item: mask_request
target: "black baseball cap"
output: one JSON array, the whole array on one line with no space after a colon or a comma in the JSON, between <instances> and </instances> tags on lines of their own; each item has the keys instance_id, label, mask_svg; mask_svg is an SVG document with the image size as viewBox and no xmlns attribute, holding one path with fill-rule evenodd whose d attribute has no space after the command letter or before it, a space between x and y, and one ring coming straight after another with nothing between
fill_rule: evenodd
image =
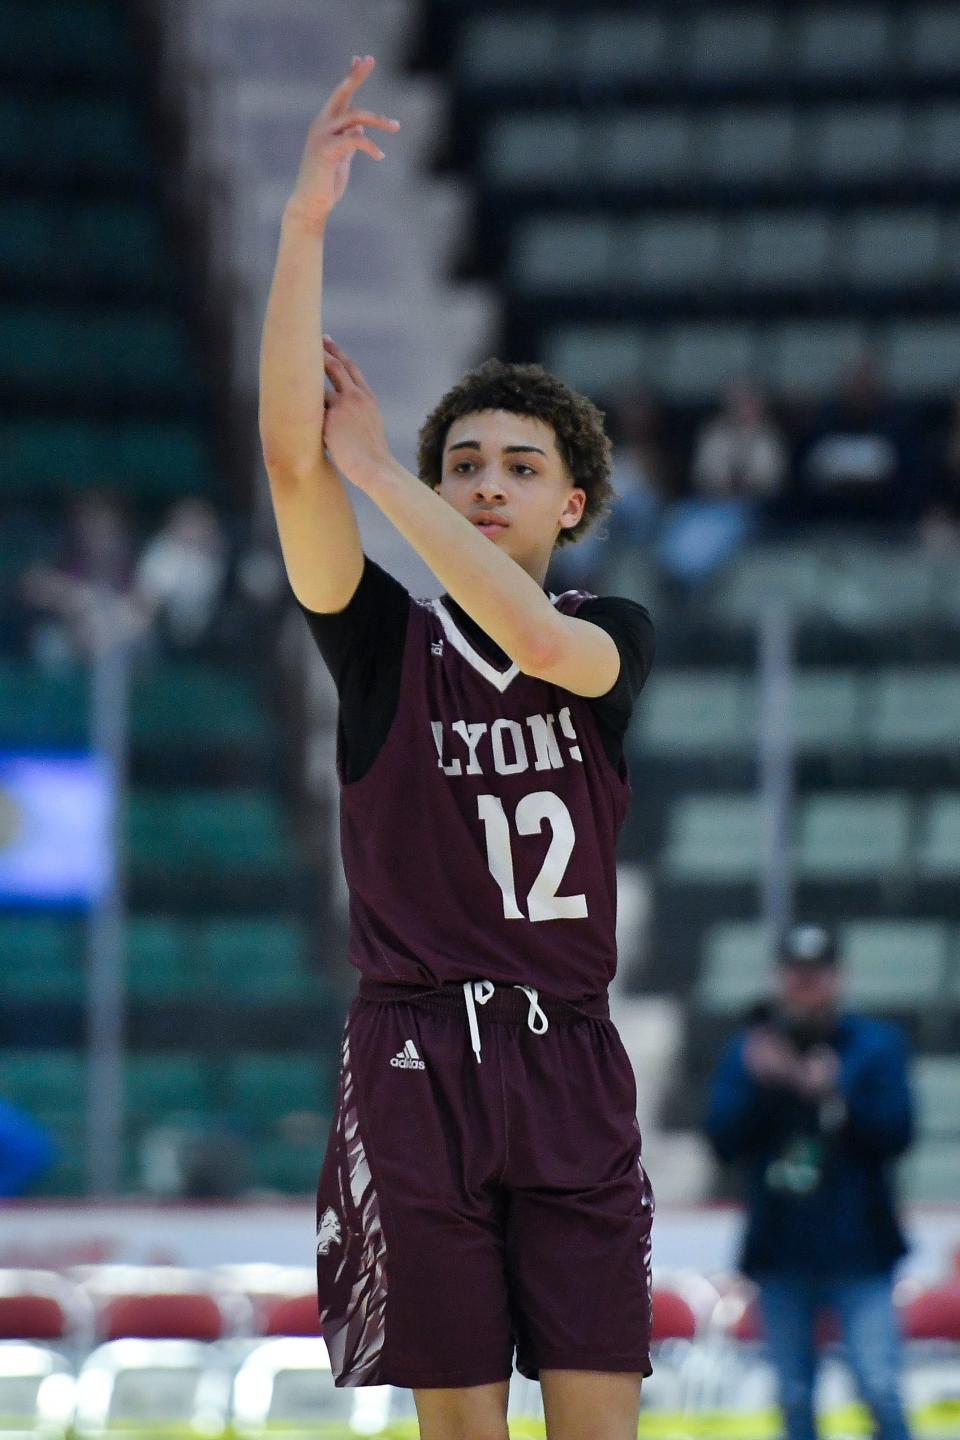
<instances>
[{"instance_id":1,"label":"black baseball cap","mask_svg":"<svg viewBox=\"0 0 960 1440\"><path fill-rule=\"evenodd\" d=\"M836 938L833 932L825 927L814 924L800 924L792 927L783 934L779 945L778 958L780 964L794 968L812 969L822 967L835 967L839 960Z\"/></svg>"}]
</instances>

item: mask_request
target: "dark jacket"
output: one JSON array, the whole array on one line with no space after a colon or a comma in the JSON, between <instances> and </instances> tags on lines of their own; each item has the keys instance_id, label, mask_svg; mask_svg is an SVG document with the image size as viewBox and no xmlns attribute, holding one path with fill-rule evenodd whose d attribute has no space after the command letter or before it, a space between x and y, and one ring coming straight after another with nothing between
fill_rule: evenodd
<instances>
[{"instance_id":1,"label":"dark jacket","mask_svg":"<svg viewBox=\"0 0 960 1440\"><path fill-rule=\"evenodd\" d=\"M741 1031L729 1045L713 1078L706 1128L719 1159L745 1162L748 1169L748 1221L741 1263L746 1274L801 1271L826 1275L885 1273L905 1253L906 1245L895 1213L889 1163L911 1144L913 1120L904 1037L898 1027L852 1014L840 1018L828 1041L840 1057L839 1093L845 1105L826 1124L823 1108L782 1087L760 1084L745 1068L743 1052L748 1030ZM771 1183L777 1160L798 1146L808 1145L821 1156L821 1179L809 1193L792 1193Z\"/></svg>"}]
</instances>

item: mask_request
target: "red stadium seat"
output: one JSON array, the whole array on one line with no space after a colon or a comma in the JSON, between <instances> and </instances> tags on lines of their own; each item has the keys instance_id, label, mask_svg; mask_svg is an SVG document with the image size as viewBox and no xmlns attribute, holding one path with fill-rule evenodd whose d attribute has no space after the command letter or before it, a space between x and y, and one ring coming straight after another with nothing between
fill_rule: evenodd
<instances>
[{"instance_id":1,"label":"red stadium seat","mask_svg":"<svg viewBox=\"0 0 960 1440\"><path fill-rule=\"evenodd\" d=\"M92 1308L88 1299L82 1292L58 1275L48 1271L23 1269L0 1269L0 1340L21 1340L57 1345L88 1342L91 1332Z\"/></svg>"},{"instance_id":2,"label":"red stadium seat","mask_svg":"<svg viewBox=\"0 0 960 1440\"><path fill-rule=\"evenodd\" d=\"M675 1292L664 1288L654 1288L652 1296L652 1326L651 1339L653 1343L659 1343L669 1340L693 1340L697 1330L697 1318L691 1305L681 1296Z\"/></svg>"},{"instance_id":3,"label":"red stadium seat","mask_svg":"<svg viewBox=\"0 0 960 1440\"><path fill-rule=\"evenodd\" d=\"M297 1337L320 1336L320 1328L317 1298L314 1291L308 1294L280 1299L270 1308L266 1317L264 1334L268 1336L292 1336Z\"/></svg>"},{"instance_id":4,"label":"red stadium seat","mask_svg":"<svg viewBox=\"0 0 960 1440\"><path fill-rule=\"evenodd\" d=\"M222 1338L225 1326L224 1315L216 1299L209 1294L184 1292L121 1296L108 1302L100 1313L98 1328L104 1339L111 1340L126 1338L161 1339L184 1339L211 1342Z\"/></svg>"},{"instance_id":5,"label":"red stadium seat","mask_svg":"<svg viewBox=\"0 0 960 1440\"><path fill-rule=\"evenodd\" d=\"M960 1277L922 1291L906 1304L901 1311L901 1321L905 1338L914 1341L943 1341L960 1343Z\"/></svg>"}]
</instances>

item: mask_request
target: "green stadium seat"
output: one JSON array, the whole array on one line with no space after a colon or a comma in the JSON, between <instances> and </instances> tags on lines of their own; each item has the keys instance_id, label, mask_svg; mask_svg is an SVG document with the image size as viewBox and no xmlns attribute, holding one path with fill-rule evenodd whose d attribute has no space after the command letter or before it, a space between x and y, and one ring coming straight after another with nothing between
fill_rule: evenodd
<instances>
[{"instance_id":1,"label":"green stadium seat","mask_svg":"<svg viewBox=\"0 0 960 1440\"><path fill-rule=\"evenodd\" d=\"M84 995L85 983L83 930L80 922L46 915L2 915L0 919L0 997L6 1000L80 1001Z\"/></svg>"},{"instance_id":2,"label":"green stadium seat","mask_svg":"<svg viewBox=\"0 0 960 1440\"><path fill-rule=\"evenodd\" d=\"M258 705L255 692L246 680L202 664L186 662L165 662L159 668L134 676L131 703L133 742L171 750L189 747L247 747L264 743L269 733L264 712Z\"/></svg>"},{"instance_id":3,"label":"green stadium seat","mask_svg":"<svg viewBox=\"0 0 960 1440\"><path fill-rule=\"evenodd\" d=\"M957 1178L960 1173L960 1142L947 1140L922 1141L910 1151L901 1165L900 1172L904 1197L910 1203L935 1203L955 1205L957 1198Z\"/></svg>"},{"instance_id":4,"label":"green stadium seat","mask_svg":"<svg viewBox=\"0 0 960 1440\"><path fill-rule=\"evenodd\" d=\"M188 933L182 922L160 915L130 917L127 929L128 990L132 1000L186 1000L196 995L202 986L202 978L196 965Z\"/></svg>"},{"instance_id":5,"label":"green stadium seat","mask_svg":"<svg viewBox=\"0 0 960 1440\"><path fill-rule=\"evenodd\" d=\"M46 1120L52 1115L74 1122L81 1112L85 1102L85 1059L79 1051L60 1049L43 1049L13 1047L0 1049L0 1093L5 1099Z\"/></svg>"},{"instance_id":6,"label":"green stadium seat","mask_svg":"<svg viewBox=\"0 0 960 1440\"><path fill-rule=\"evenodd\" d=\"M824 599L823 579L819 557L804 547L770 546L749 550L740 556L718 583L713 595L714 615L723 622L736 625L756 625L772 601L783 601L799 616L816 613Z\"/></svg>"},{"instance_id":7,"label":"green stadium seat","mask_svg":"<svg viewBox=\"0 0 960 1440\"><path fill-rule=\"evenodd\" d=\"M0 308L0 381L35 388L42 394L63 397L94 397L103 393L131 395L148 394L186 395L195 381L195 367L177 318L144 310L90 313L37 305Z\"/></svg>"},{"instance_id":8,"label":"green stadium seat","mask_svg":"<svg viewBox=\"0 0 960 1440\"><path fill-rule=\"evenodd\" d=\"M208 1078L200 1056L190 1053L143 1052L128 1054L125 1072L125 1091L126 1113L135 1124L158 1122L172 1116L206 1110L211 1099Z\"/></svg>"},{"instance_id":9,"label":"green stadium seat","mask_svg":"<svg viewBox=\"0 0 960 1440\"><path fill-rule=\"evenodd\" d=\"M581 178L586 151L584 124L576 113L560 111L547 114L515 115L498 119L486 129L483 153L484 168L490 180L504 186L549 185L576 181Z\"/></svg>"},{"instance_id":10,"label":"green stadium seat","mask_svg":"<svg viewBox=\"0 0 960 1440\"><path fill-rule=\"evenodd\" d=\"M576 389L594 397L603 397L620 389L628 378L641 375L648 352L642 333L635 328L618 323L604 324L559 326L548 331L543 342L543 364Z\"/></svg>"},{"instance_id":11,"label":"green stadium seat","mask_svg":"<svg viewBox=\"0 0 960 1440\"><path fill-rule=\"evenodd\" d=\"M776 13L756 8L748 10L703 13L693 19L689 36L686 69L696 78L721 78L725 81L741 80L768 75L778 67L781 53L781 30Z\"/></svg>"},{"instance_id":12,"label":"green stadium seat","mask_svg":"<svg viewBox=\"0 0 960 1440\"><path fill-rule=\"evenodd\" d=\"M651 683L637 712L633 738L642 750L658 755L709 755L737 753L754 744L755 719L750 702L750 687L738 674L730 672L700 672L660 671Z\"/></svg>"},{"instance_id":13,"label":"green stadium seat","mask_svg":"<svg viewBox=\"0 0 960 1440\"><path fill-rule=\"evenodd\" d=\"M87 688L85 679L79 671L61 675L49 675L24 662L0 659L0 745L42 745L75 746L84 744L87 736Z\"/></svg>"},{"instance_id":14,"label":"green stadium seat","mask_svg":"<svg viewBox=\"0 0 960 1440\"><path fill-rule=\"evenodd\" d=\"M926 1137L949 1136L960 1138L960 1060L953 1056L922 1056L914 1062L912 1075L916 1096L921 1134Z\"/></svg>"},{"instance_id":15,"label":"green stadium seat","mask_svg":"<svg viewBox=\"0 0 960 1440\"><path fill-rule=\"evenodd\" d=\"M567 291L572 284L583 290L608 288L616 282L613 264L613 232L611 222L604 217L552 216L545 219L535 218L522 223L517 229L511 249L511 268L514 286L524 293Z\"/></svg>"},{"instance_id":16,"label":"green stadium seat","mask_svg":"<svg viewBox=\"0 0 960 1440\"><path fill-rule=\"evenodd\" d=\"M250 1052L237 1054L230 1061L228 1087L236 1118L245 1122L258 1131L272 1130L284 1115L298 1111L329 1112L332 1104L330 1068L323 1059L311 1052Z\"/></svg>"},{"instance_id":17,"label":"green stadium seat","mask_svg":"<svg viewBox=\"0 0 960 1440\"><path fill-rule=\"evenodd\" d=\"M600 12L568 27L570 50L579 74L587 78L612 82L625 79L635 83L639 77L659 79L670 56L670 33L664 17L655 14L607 13Z\"/></svg>"},{"instance_id":18,"label":"green stadium seat","mask_svg":"<svg viewBox=\"0 0 960 1440\"><path fill-rule=\"evenodd\" d=\"M480 14L469 19L462 27L458 63L460 78L471 85L518 82L528 85L539 79L549 79L561 66L567 50L562 40L562 26L550 13L542 12Z\"/></svg>"},{"instance_id":19,"label":"green stadium seat","mask_svg":"<svg viewBox=\"0 0 960 1440\"><path fill-rule=\"evenodd\" d=\"M825 392L834 384L837 374L863 351L865 328L857 321L832 322L791 322L775 326L770 330L767 357L767 372L771 386L780 393L817 395Z\"/></svg>"},{"instance_id":20,"label":"green stadium seat","mask_svg":"<svg viewBox=\"0 0 960 1440\"><path fill-rule=\"evenodd\" d=\"M210 993L232 1000L239 999L260 1002L301 1000L320 993L309 967L306 932L301 925L287 919L245 917L241 920L219 919L200 922L197 938L197 963Z\"/></svg>"},{"instance_id":21,"label":"green stadium seat","mask_svg":"<svg viewBox=\"0 0 960 1440\"><path fill-rule=\"evenodd\" d=\"M0 202L0 260L6 272L24 282L75 286L81 293L84 286L109 281L112 285L140 289L157 286L170 275L157 220L148 207L131 203L113 202L67 206L62 202L10 199Z\"/></svg>"},{"instance_id":22,"label":"green stadium seat","mask_svg":"<svg viewBox=\"0 0 960 1440\"><path fill-rule=\"evenodd\" d=\"M109 426L85 420L27 419L0 424L0 497L63 497L89 488L113 487L127 494L163 500L206 491L210 482L210 458L203 440L191 426L160 420L152 423L120 422Z\"/></svg>"},{"instance_id":23,"label":"green stadium seat","mask_svg":"<svg viewBox=\"0 0 960 1440\"><path fill-rule=\"evenodd\" d=\"M869 702L866 708L868 745L874 751L912 755L931 751L956 755L960 746L960 669L918 668L882 671L875 676L870 686Z\"/></svg>"},{"instance_id":24,"label":"green stadium seat","mask_svg":"<svg viewBox=\"0 0 960 1440\"><path fill-rule=\"evenodd\" d=\"M678 325L667 335L661 380L664 391L676 400L692 400L698 397L713 397L717 390L743 374L751 373L757 365L757 334L751 326L716 322L711 324Z\"/></svg>"},{"instance_id":25,"label":"green stadium seat","mask_svg":"<svg viewBox=\"0 0 960 1440\"><path fill-rule=\"evenodd\" d=\"M688 290L715 286L721 279L725 257L723 228L718 221L708 216L664 216L621 224L615 236L613 264L618 294L624 289L635 291Z\"/></svg>"},{"instance_id":26,"label":"green stadium seat","mask_svg":"<svg viewBox=\"0 0 960 1440\"><path fill-rule=\"evenodd\" d=\"M895 879L906 871L910 856L911 816L909 800L904 793L851 793L822 795L805 800L800 813L798 869L804 879L820 881L870 879L880 882Z\"/></svg>"},{"instance_id":27,"label":"green stadium seat","mask_svg":"<svg viewBox=\"0 0 960 1440\"><path fill-rule=\"evenodd\" d=\"M732 1015L744 1012L750 1005L763 997L768 987L773 955L773 941L770 929L763 921L721 922L712 926L705 937L700 973L696 989L697 1006L703 1011L719 1015Z\"/></svg>"},{"instance_id":28,"label":"green stadium seat","mask_svg":"<svg viewBox=\"0 0 960 1440\"><path fill-rule=\"evenodd\" d=\"M918 107L914 117L915 151L911 163L924 177L941 181L955 181L960 175L960 107L955 103L944 103L927 107Z\"/></svg>"},{"instance_id":29,"label":"green stadium seat","mask_svg":"<svg viewBox=\"0 0 960 1440\"><path fill-rule=\"evenodd\" d=\"M871 921L864 920L849 923L843 927L842 943L845 960L845 980L847 992L853 1005L867 1010L903 1012L923 1012L942 1000L946 975L949 941L948 927L938 922L889 920Z\"/></svg>"},{"instance_id":30,"label":"green stadium seat","mask_svg":"<svg viewBox=\"0 0 960 1440\"><path fill-rule=\"evenodd\" d=\"M760 806L755 797L694 795L682 798L671 810L668 836L661 863L666 874L673 878L696 879L703 881L742 881L755 879L760 870L762 847L762 818Z\"/></svg>"},{"instance_id":31,"label":"green stadium seat","mask_svg":"<svg viewBox=\"0 0 960 1440\"><path fill-rule=\"evenodd\" d=\"M215 873L230 876L279 872L289 867L290 857L282 809L270 791L239 790L222 791L132 792L129 809L129 835L133 867L180 873Z\"/></svg>"},{"instance_id":32,"label":"green stadium seat","mask_svg":"<svg viewBox=\"0 0 960 1440\"><path fill-rule=\"evenodd\" d=\"M907 155L907 128L902 112L895 105L861 104L829 108L812 117L809 126L809 144L808 157L811 169L822 180L834 183L861 181L893 180L901 174Z\"/></svg>"},{"instance_id":33,"label":"green stadium seat","mask_svg":"<svg viewBox=\"0 0 960 1440\"><path fill-rule=\"evenodd\" d=\"M934 210L860 212L854 216L846 227L838 258L841 273L854 284L865 287L890 289L895 287L936 283L942 276L945 258L940 220Z\"/></svg>"},{"instance_id":34,"label":"green stadium seat","mask_svg":"<svg viewBox=\"0 0 960 1440\"><path fill-rule=\"evenodd\" d=\"M891 384L899 393L907 395L934 395L946 398L956 389L960 352L960 322L933 319L892 322L884 328L882 347Z\"/></svg>"},{"instance_id":35,"label":"green stadium seat","mask_svg":"<svg viewBox=\"0 0 960 1440\"><path fill-rule=\"evenodd\" d=\"M854 543L823 551L823 583L831 615L845 624L870 631L889 625L896 627L913 622L923 622L929 616L934 599L934 568L928 556L918 547L896 546L871 546Z\"/></svg>"},{"instance_id":36,"label":"green stadium seat","mask_svg":"<svg viewBox=\"0 0 960 1440\"><path fill-rule=\"evenodd\" d=\"M762 211L751 212L735 224L728 252L729 272L743 285L752 289L800 286L805 288L820 285L829 274L833 259L833 232L827 216L816 211L788 213Z\"/></svg>"},{"instance_id":37,"label":"green stadium seat","mask_svg":"<svg viewBox=\"0 0 960 1440\"><path fill-rule=\"evenodd\" d=\"M28 177L33 184L76 186L93 182L141 186L145 175L152 171L152 161L141 131L136 111L125 98L78 96L54 99L29 99L20 94L9 93L0 98L0 175Z\"/></svg>"},{"instance_id":38,"label":"green stadium seat","mask_svg":"<svg viewBox=\"0 0 960 1440\"><path fill-rule=\"evenodd\" d=\"M799 16L794 42L796 67L802 76L824 80L875 75L889 69L896 53L891 42L889 11L881 7L833 11L823 6Z\"/></svg>"},{"instance_id":39,"label":"green stadium seat","mask_svg":"<svg viewBox=\"0 0 960 1440\"><path fill-rule=\"evenodd\" d=\"M685 172L691 162L692 129L687 117L681 112L670 110L650 110L643 113L617 112L604 120L602 134L598 131L592 149L592 162L599 177L611 185L675 184L677 175Z\"/></svg>"},{"instance_id":40,"label":"green stadium seat","mask_svg":"<svg viewBox=\"0 0 960 1440\"><path fill-rule=\"evenodd\" d=\"M853 671L828 669L802 669L796 673L793 694L792 732L797 750L801 753L858 749L863 745L862 689L859 677Z\"/></svg>"},{"instance_id":41,"label":"green stadium seat","mask_svg":"<svg viewBox=\"0 0 960 1440\"><path fill-rule=\"evenodd\" d=\"M952 3L912 6L908 19L906 42L906 56L911 69L919 75L930 78L956 74L960 66L960 13Z\"/></svg>"},{"instance_id":42,"label":"green stadium seat","mask_svg":"<svg viewBox=\"0 0 960 1440\"><path fill-rule=\"evenodd\" d=\"M791 112L779 107L751 106L716 112L703 120L697 148L699 170L705 178L720 184L746 184L787 179L792 173L797 162L799 129L797 119Z\"/></svg>"},{"instance_id":43,"label":"green stadium seat","mask_svg":"<svg viewBox=\"0 0 960 1440\"><path fill-rule=\"evenodd\" d=\"M933 796L921 810L920 829L916 858L918 873L925 878L955 880L960 871L960 797L952 793L940 793Z\"/></svg>"},{"instance_id":44,"label":"green stadium seat","mask_svg":"<svg viewBox=\"0 0 960 1440\"><path fill-rule=\"evenodd\" d=\"M252 1181L259 1187L292 1195L311 1195L315 1193L323 1159L323 1145L315 1146L296 1144L280 1139L268 1139L259 1142L251 1157Z\"/></svg>"}]
</instances>

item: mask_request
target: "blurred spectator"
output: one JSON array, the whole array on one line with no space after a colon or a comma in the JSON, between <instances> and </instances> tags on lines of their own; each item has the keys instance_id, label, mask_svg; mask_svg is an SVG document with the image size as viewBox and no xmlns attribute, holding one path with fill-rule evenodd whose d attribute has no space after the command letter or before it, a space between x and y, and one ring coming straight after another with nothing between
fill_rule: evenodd
<instances>
[{"instance_id":1,"label":"blurred spectator","mask_svg":"<svg viewBox=\"0 0 960 1440\"><path fill-rule=\"evenodd\" d=\"M77 500L68 519L67 536L60 558L52 565L35 566L24 574L20 589L25 602L44 617L30 627L30 647L37 661L49 668L70 664L89 654L97 642L98 602L103 593L124 597L129 589L133 566L133 546L125 510L114 496L92 493Z\"/></svg>"},{"instance_id":2,"label":"blurred spectator","mask_svg":"<svg viewBox=\"0 0 960 1440\"><path fill-rule=\"evenodd\" d=\"M788 1440L814 1440L815 1320L821 1308L836 1312L860 1393L873 1415L880 1440L906 1440L907 1432L899 1392L900 1340L892 1298L892 1269L906 1249L895 1211L888 1174L889 1163L909 1146L913 1127L903 1038L896 1027L841 1011L838 958L833 937L819 926L801 926L787 933L780 948L774 1001L758 1006L723 1056L712 1084L706 1128L719 1159L745 1162L749 1172L748 1221L741 1267L757 1281L768 1350L777 1377Z\"/></svg>"},{"instance_id":3,"label":"blurred spectator","mask_svg":"<svg viewBox=\"0 0 960 1440\"><path fill-rule=\"evenodd\" d=\"M56 1158L55 1148L46 1131L27 1114L11 1104L0 1100L0 1197L8 1198L22 1195L29 1189L33 1181L42 1176Z\"/></svg>"},{"instance_id":4,"label":"blurred spectator","mask_svg":"<svg viewBox=\"0 0 960 1440\"><path fill-rule=\"evenodd\" d=\"M229 1130L205 1119L178 1116L145 1132L139 1143L140 1183L146 1192L159 1198L191 1200L235 1198L245 1188L247 1173L247 1158L245 1148Z\"/></svg>"},{"instance_id":5,"label":"blurred spectator","mask_svg":"<svg viewBox=\"0 0 960 1440\"><path fill-rule=\"evenodd\" d=\"M788 454L782 437L770 414L766 398L760 388L744 377L728 387L719 412L703 426L696 443L691 466L691 481L694 491L700 495L729 498L764 499L772 497L780 490L787 472Z\"/></svg>"},{"instance_id":6,"label":"blurred spectator","mask_svg":"<svg viewBox=\"0 0 960 1440\"><path fill-rule=\"evenodd\" d=\"M836 398L825 405L799 456L795 502L802 518L830 522L854 522L864 525L906 524L918 519L924 507L918 439L904 411L888 393L875 361L867 355L841 376Z\"/></svg>"},{"instance_id":7,"label":"blurred spectator","mask_svg":"<svg viewBox=\"0 0 960 1440\"><path fill-rule=\"evenodd\" d=\"M171 506L162 529L147 543L137 565L133 583L133 600L144 622L174 650L188 650L202 644L208 636L223 596L228 568L228 545L215 510L207 501L199 498L186 498Z\"/></svg>"},{"instance_id":8,"label":"blurred spectator","mask_svg":"<svg viewBox=\"0 0 960 1440\"><path fill-rule=\"evenodd\" d=\"M730 561L756 530L762 502L772 499L779 491L786 475L788 458L784 441L772 418L763 392L749 378L740 378L727 388L720 409L703 427L697 439L691 463L691 485L695 495L676 505L665 523L658 544L658 555L665 574L689 588L709 580Z\"/></svg>"},{"instance_id":9,"label":"blurred spectator","mask_svg":"<svg viewBox=\"0 0 960 1440\"><path fill-rule=\"evenodd\" d=\"M960 387L956 392L943 430L934 445L931 466L930 507L922 519L921 532L930 549L952 549L960 546Z\"/></svg>"}]
</instances>

